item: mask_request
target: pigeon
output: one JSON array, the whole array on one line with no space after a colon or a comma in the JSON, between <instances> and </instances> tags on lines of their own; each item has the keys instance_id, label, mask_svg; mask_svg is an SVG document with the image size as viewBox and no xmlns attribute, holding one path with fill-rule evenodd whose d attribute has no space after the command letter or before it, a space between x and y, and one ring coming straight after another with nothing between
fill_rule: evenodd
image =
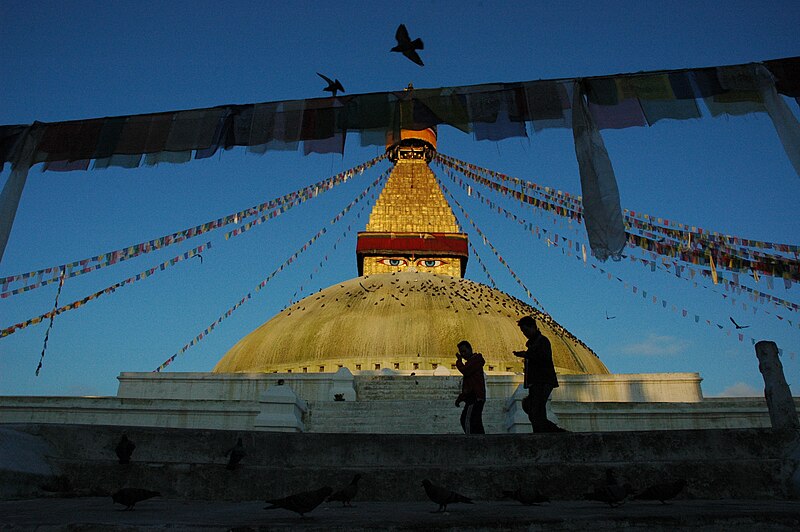
<instances>
[{"instance_id":1,"label":"pigeon","mask_svg":"<svg viewBox=\"0 0 800 532\"><path fill-rule=\"evenodd\" d=\"M246 455L243 445L241 436L237 441L236 445L228 451L228 462L226 468L229 470L235 470L239 463Z\"/></svg>"},{"instance_id":2,"label":"pigeon","mask_svg":"<svg viewBox=\"0 0 800 532\"><path fill-rule=\"evenodd\" d=\"M517 501L525 505L531 505L545 502L549 502L549 498L537 489L525 487L520 487L515 490L503 490L503 496Z\"/></svg>"},{"instance_id":3,"label":"pigeon","mask_svg":"<svg viewBox=\"0 0 800 532\"><path fill-rule=\"evenodd\" d=\"M320 73L316 74L325 80L329 84L322 91L332 92L332 97L336 97L337 92L346 92L342 85L338 79L333 80L326 76Z\"/></svg>"},{"instance_id":4,"label":"pigeon","mask_svg":"<svg viewBox=\"0 0 800 532\"><path fill-rule=\"evenodd\" d=\"M605 470L605 482L598 483L594 486L593 491L585 494L583 499L592 500L608 503L610 507L615 507L621 505L627 497L632 491L630 484L619 485L612 469Z\"/></svg>"},{"instance_id":5,"label":"pigeon","mask_svg":"<svg viewBox=\"0 0 800 532\"><path fill-rule=\"evenodd\" d=\"M397 46L393 47L391 51L401 53L410 60L419 65L424 66L423 62L415 50L424 50L424 45L420 37L412 41L404 24L400 24L396 32L395 37L397 41Z\"/></svg>"},{"instance_id":6,"label":"pigeon","mask_svg":"<svg viewBox=\"0 0 800 532\"><path fill-rule=\"evenodd\" d=\"M128 439L126 434L123 434L115 449L116 454L118 457L120 464L129 464L133 452L136 446L132 441Z\"/></svg>"},{"instance_id":7,"label":"pigeon","mask_svg":"<svg viewBox=\"0 0 800 532\"><path fill-rule=\"evenodd\" d=\"M680 479L672 482L659 483L649 486L641 492L633 496L633 499L640 500L658 500L663 504L667 504L666 501L674 498L683 491L686 484L685 479Z\"/></svg>"},{"instance_id":8,"label":"pigeon","mask_svg":"<svg viewBox=\"0 0 800 532\"><path fill-rule=\"evenodd\" d=\"M439 508L433 513L446 512L448 503L449 504L462 502L461 503L473 504L472 500L460 494L443 487L432 484L430 480L426 479L422 481L422 483L427 495L431 500L439 505Z\"/></svg>"},{"instance_id":9,"label":"pigeon","mask_svg":"<svg viewBox=\"0 0 800 532\"><path fill-rule=\"evenodd\" d=\"M343 506L347 506L352 507L351 501L357 493L358 489L358 482L361 478L361 474L355 474L350 484L329 496L327 499L328 502L335 501L341 501Z\"/></svg>"},{"instance_id":10,"label":"pigeon","mask_svg":"<svg viewBox=\"0 0 800 532\"><path fill-rule=\"evenodd\" d=\"M136 503L142 501L155 497L160 496L160 492L139 488L123 488L112 494L112 498L113 502L125 505L124 510L133 510Z\"/></svg>"},{"instance_id":11,"label":"pigeon","mask_svg":"<svg viewBox=\"0 0 800 532\"><path fill-rule=\"evenodd\" d=\"M325 486L316 490L294 494L280 499L266 500L266 502L272 505L264 508L269 510L281 508L289 510L299 514L302 518L305 513L309 513L323 502L329 496L334 492L330 486Z\"/></svg>"}]
</instances>

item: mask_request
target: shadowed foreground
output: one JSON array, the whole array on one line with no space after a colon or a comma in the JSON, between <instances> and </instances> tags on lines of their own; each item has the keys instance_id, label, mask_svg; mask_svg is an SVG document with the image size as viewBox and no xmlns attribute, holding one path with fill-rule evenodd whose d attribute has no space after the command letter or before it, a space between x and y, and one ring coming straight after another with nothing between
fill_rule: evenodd
<instances>
[{"instance_id":1,"label":"shadowed foreground","mask_svg":"<svg viewBox=\"0 0 800 532\"><path fill-rule=\"evenodd\" d=\"M154 499L141 503L133 512L115 510L109 498L88 497L67 499L43 499L0 502L0 518L5 530L28 530L46 526L48 530L78 529L84 531L148 529L193 530L371 530L382 529L405 530L447 529L456 530L604 530L621 528L657 531L681 529L704 530L797 530L800 525L800 501L728 500L681 500L669 505L630 501L617 509L587 501L556 501L538 506L527 506L507 501L478 501L473 505L454 507L446 513L431 513L437 506L429 502L360 502L350 509L336 503L326 503L304 518L284 510L265 511L263 501L222 502L218 501L192 501L176 499Z\"/></svg>"}]
</instances>

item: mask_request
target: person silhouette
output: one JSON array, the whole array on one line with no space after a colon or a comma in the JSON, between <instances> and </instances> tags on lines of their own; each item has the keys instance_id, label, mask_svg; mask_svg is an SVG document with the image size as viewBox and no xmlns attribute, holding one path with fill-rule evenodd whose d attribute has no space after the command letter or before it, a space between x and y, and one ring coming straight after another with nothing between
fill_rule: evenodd
<instances>
[{"instance_id":1,"label":"person silhouette","mask_svg":"<svg viewBox=\"0 0 800 532\"><path fill-rule=\"evenodd\" d=\"M462 383L462 389L455 402L456 407L460 406L461 402L465 403L460 419L461 426L465 434L485 434L482 419L482 413L486 398L486 389L483 368L486 362L480 353L474 353L471 345L468 341L464 340L458 343L458 348L456 366L463 376Z\"/></svg>"},{"instance_id":2,"label":"person silhouette","mask_svg":"<svg viewBox=\"0 0 800 532\"><path fill-rule=\"evenodd\" d=\"M528 391L528 395L523 401L523 407L531 422L533 432L565 432L567 431L548 420L546 412L546 403L553 389L559 386L552 358L552 349L549 341L539 330L535 320L532 316L525 316L518 321L518 326L527 339L526 351L513 351L514 355L524 359L524 386Z\"/></svg>"}]
</instances>

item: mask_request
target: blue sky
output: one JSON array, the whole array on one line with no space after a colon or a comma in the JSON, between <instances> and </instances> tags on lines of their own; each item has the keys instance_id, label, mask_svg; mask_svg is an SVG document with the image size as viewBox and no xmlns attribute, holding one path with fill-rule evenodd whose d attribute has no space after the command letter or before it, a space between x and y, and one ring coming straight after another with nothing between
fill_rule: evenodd
<instances>
[{"instance_id":1,"label":"blue sky","mask_svg":"<svg viewBox=\"0 0 800 532\"><path fill-rule=\"evenodd\" d=\"M318 71L341 80L348 94L401 89L410 82L421 88L731 64L800 55L796 34L800 15L798 2L610 2L599 8L596 2L251 2L28 2L0 1L0 124L65 120L323 96ZM214 246L200 261L191 260L55 318L42 373L34 377L47 324L30 327L0 341L0 395L114 395L120 371L151 371L221 315L307 241L379 174L375 169L229 242L218 233L67 281L60 296L62 305L91 293L211 239ZM453 189L446 177L445 183L552 316L592 347L611 370L618 373L699 371L707 396L763 388L750 338L775 340L784 350L784 371L796 394L800 386L800 350L798 317L786 312L794 327L770 314L746 312L711 290L624 262L598 265L629 283L717 324L749 324L746 341L653 304L594 270L531 237ZM344 156L279 152L256 157L239 148L203 161L149 168L62 173L31 171L0 271L2 276L53 266L167 234L249 207L325 178L380 154L376 147L360 148L357 137L349 140ZM653 127L602 132L618 178L623 207L742 237L797 244L800 226L796 211L800 185L765 114L713 119L703 108L704 118L690 121L661 121ZM364 226L369 209L358 206L294 264L170 366L169 371L208 371L236 341L284 307L302 284L305 294L356 275L354 234ZM475 141L469 134L441 128L439 151L504 173L579 194L579 180L570 130L551 130L501 142ZM0 301L0 323L3 327L51 310L55 285ZM399 22L425 41L422 68L389 51ZM501 289L524 300L526 295L474 235L472 240ZM583 231L504 202L531 221L568 237L586 241ZM773 294L797 303L799 290L780 287ZM466 277L488 282L476 261L472 260Z\"/></svg>"}]
</instances>

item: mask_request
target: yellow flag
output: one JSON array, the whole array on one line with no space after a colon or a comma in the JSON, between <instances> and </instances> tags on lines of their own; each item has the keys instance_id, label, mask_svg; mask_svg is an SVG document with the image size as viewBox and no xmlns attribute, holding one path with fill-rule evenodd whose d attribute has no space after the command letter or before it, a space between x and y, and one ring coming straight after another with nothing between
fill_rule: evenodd
<instances>
[{"instance_id":1,"label":"yellow flag","mask_svg":"<svg viewBox=\"0 0 800 532\"><path fill-rule=\"evenodd\" d=\"M714 257L709 254L709 258L711 271L712 280L715 285L718 284L718 278L717 273L714 262L713 258Z\"/></svg>"}]
</instances>

